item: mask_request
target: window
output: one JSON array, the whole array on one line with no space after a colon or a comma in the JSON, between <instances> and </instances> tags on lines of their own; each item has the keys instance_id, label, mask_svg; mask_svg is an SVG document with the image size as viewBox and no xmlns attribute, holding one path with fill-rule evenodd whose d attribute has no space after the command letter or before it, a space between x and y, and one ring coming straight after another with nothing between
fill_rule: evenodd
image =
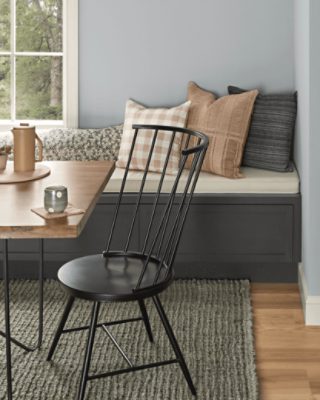
<instances>
[{"instance_id":1,"label":"window","mask_svg":"<svg viewBox=\"0 0 320 400\"><path fill-rule=\"evenodd\" d=\"M8 125L22 121L33 121L40 125L63 125L76 128L78 121L77 56L77 0L0 0L0 121L2 126Z\"/></svg>"}]
</instances>

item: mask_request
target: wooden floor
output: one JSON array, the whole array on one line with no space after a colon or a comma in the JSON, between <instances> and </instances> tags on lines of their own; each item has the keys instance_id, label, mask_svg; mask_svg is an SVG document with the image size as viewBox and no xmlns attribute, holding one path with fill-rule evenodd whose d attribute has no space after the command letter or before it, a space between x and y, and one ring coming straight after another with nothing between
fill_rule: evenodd
<instances>
[{"instance_id":1,"label":"wooden floor","mask_svg":"<svg viewBox=\"0 0 320 400\"><path fill-rule=\"evenodd\" d=\"M260 385L261 400L320 400L320 327L306 327L304 323L298 286L294 284L252 284L252 291L254 322L254 329L256 348L258 373Z\"/></svg>"}]
</instances>

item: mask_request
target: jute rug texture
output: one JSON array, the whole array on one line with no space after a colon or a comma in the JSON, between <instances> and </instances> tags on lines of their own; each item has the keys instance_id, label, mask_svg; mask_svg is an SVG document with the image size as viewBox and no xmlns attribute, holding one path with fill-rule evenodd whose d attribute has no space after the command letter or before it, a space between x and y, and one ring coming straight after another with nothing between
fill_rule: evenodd
<instances>
[{"instance_id":1,"label":"jute rug texture","mask_svg":"<svg viewBox=\"0 0 320 400\"><path fill-rule=\"evenodd\" d=\"M197 400L258 400L258 390L252 329L252 319L249 281L178 280L166 291L160 295L161 300L185 357L198 392ZM42 350L27 354L13 344L12 349L13 354L14 398L21 400L72 400L76 398L87 336L87 330L62 335L52 362L45 361L48 350L67 297L59 283L55 281L45 281L45 335ZM178 364L173 364L152 369L92 381L87 384L86 400L182 400L195 399L191 394ZM110 327L110 330L135 365L173 358L174 354L152 301L148 299L146 303L155 340L154 344L149 343L143 322L136 322ZM11 285L11 318L13 335L29 343L36 342L36 331L37 281L14 281ZM103 330L97 329L90 374L128 367ZM99 320L103 322L140 316L138 304L132 303L107 303L102 305ZM77 300L67 323L67 328L88 324L92 307L90 302ZM0 399L5 399L6 392L4 339L0 337ZM4 325L3 287L1 287L1 312L0 316L2 330Z\"/></svg>"}]
</instances>

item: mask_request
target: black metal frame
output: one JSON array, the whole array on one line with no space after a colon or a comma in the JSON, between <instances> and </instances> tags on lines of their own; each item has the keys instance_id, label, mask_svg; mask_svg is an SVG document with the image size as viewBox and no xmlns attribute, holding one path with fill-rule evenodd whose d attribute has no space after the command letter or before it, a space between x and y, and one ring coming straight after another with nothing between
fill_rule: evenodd
<instances>
[{"instance_id":1,"label":"black metal frame","mask_svg":"<svg viewBox=\"0 0 320 400\"><path fill-rule=\"evenodd\" d=\"M175 363L179 363L192 394L196 395L196 390L182 353L159 298L158 294L170 285L173 279L173 265L192 198L199 175L208 144L208 138L201 133L182 128L150 125L133 125L134 132L132 145L130 150L118 199L116 204L114 216L103 256L109 260L118 257L123 258L125 263L131 258L138 258L142 264L142 268L130 293L112 293L91 292L75 287L71 287L58 276L70 296L53 340L47 359L51 360L61 335L65 333L87 329L89 330L86 350L78 396L78 400L84 399L87 382L96 379ZM106 326L138 320L143 320L150 341L153 341L150 323L144 303L144 298L152 298L160 318L175 354L176 358L135 367ZM111 249L115 228L131 162L133 156L138 135L141 130L153 131L150 141L150 147L139 191L136 200L127 238L122 250ZM146 181L157 140L159 133L170 135L168 151L165 157L157 191L155 197L147 230L142 249L129 249ZM96 327L102 327L130 367L123 369L89 376L90 363L95 335ZM111 301L138 301L142 317L128 320L114 321L110 323L97 323L101 303ZM158 208L160 196L164 197L161 191L175 140L179 134L181 141L181 158L177 173L163 210ZM89 326L63 329L76 297L93 301L91 321ZM192 159L185 185L181 193L177 193L182 173L186 168L188 156ZM146 273L151 262L156 268L151 282L145 283ZM160 221L155 220L160 211ZM73 274L78 274L77 267ZM67 264L61 268L69 268Z\"/></svg>"},{"instance_id":2,"label":"black metal frame","mask_svg":"<svg viewBox=\"0 0 320 400\"><path fill-rule=\"evenodd\" d=\"M8 239L3 239L3 277L4 291L5 313L5 332L0 331L0 336L5 337L6 349L6 363L7 385L7 396L8 400L12 400L13 396L12 383L12 373L11 350L11 343L21 348L27 352L33 352L41 347L43 338L43 239L39 239L39 269L38 273L39 285L39 300L38 304L39 308L38 313L38 334L37 343L33 346L25 344L11 336L10 315L10 293L9 284L10 280L9 273L8 246Z\"/></svg>"},{"instance_id":3,"label":"black metal frame","mask_svg":"<svg viewBox=\"0 0 320 400\"><path fill-rule=\"evenodd\" d=\"M144 304L140 308L143 316L134 318L101 323L97 323L101 304L100 302L94 302L93 305L90 325L86 326L64 329L66 323L74 302L75 298L70 296L60 321L47 357L47 361L51 361L59 341L62 334L85 330L89 330L79 390L77 400L83 400L88 381L103 378L109 377L126 373L178 363L181 368L192 394L196 396L196 390L180 347L175 337L174 333L158 296L151 297L154 303L164 328L176 357L177 358L140 365L134 365L133 363L118 343L106 326L110 326L132 322L141 321L145 323L146 329L150 342L153 342L153 337L149 320L143 300L138 300ZM113 371L90 375L89 371L96 329L101 327L106 333L119 352L130 367Z\"/></svg>"}]
</instances>

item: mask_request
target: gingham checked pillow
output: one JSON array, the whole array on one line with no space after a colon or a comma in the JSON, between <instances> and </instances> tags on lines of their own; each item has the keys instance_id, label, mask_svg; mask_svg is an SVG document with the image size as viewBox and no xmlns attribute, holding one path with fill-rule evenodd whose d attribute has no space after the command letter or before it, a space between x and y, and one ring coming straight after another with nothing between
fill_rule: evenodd
<instances>
[{"instance_id":1,"label":"gingham checked pillow","mask_svg":"<svg viewBox=\"0 0 320 400\"><path fill-rule=\"evenodd\" d=\"M181 127L185 127L189 109L191 102L188 101L176 107L170 108L147 108L129 99L126 104L125 119L118 159L116 166L126 168L128 157L131 147L134 134L132 127L133 124L146 124ZM137 137L130 165L130 169L135 170L143 170L145 169L151 145L154 131L148 130L140 130ZM171 137L171 132L159 131L156 141L149 167L149 171L156 172L162 172ZM176 134L166 172L168 174L173 174L177 172L180 160L181 144L181 134Z\"/></svg>"}]
</instances>

